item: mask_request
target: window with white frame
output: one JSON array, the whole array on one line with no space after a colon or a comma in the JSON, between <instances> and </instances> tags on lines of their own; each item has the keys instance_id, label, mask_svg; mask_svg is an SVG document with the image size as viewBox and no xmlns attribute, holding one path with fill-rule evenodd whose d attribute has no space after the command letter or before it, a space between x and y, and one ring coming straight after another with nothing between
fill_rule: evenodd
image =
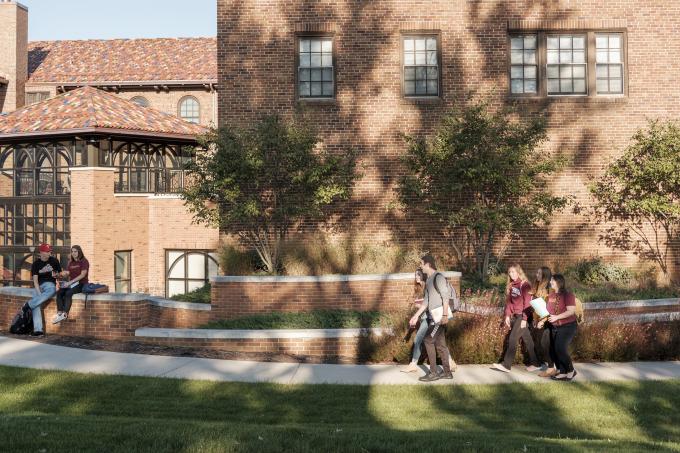
<instances>
[{"instance_id":1,"label":"window with white frame","mask_svg":"<svg viewBox=\"0 0 680 453\"><path fill-rule=\"evenodd\" d=\"M511 94L533 94L537 93L537 76L538 72L537 57L537 36L534 34L530 35L511 36L511 65L510 69L511 73Z\"/></svg>"},{"instance_id":2,"label":"window with white frame","mask_svg":"<svg viewBox=\"0 0 680 453\"><path fill-rule=\"evenodd\" d=\"M334 97L334 76L333 53L333 41L331 37L300 37L298 44L298 70L297 74L298 86L298 98L330 98Z\"/></svg>"},{"instance_id":3,"label":"window with white frame","mask_svg":"<svg viewBox=\"0 0 680 453\"><path fill-rule=\"evenodd\" d=\"M623 94L623 43L622 34L617 33L596 34L596 89L598 94Z\"/></svg>"},{"instance_id":4,"label":"window with white frame","mask_svg":"<svg viewBox=\"0 0 680 453\"><path fill-rule=\"evenodd\" d=\"M546 68L547 78L547 95L579 95L587 94L586 35L577 35L565 34L563 35L548 35L546 47L547 55L547 64Z\"/></svg>"}]
</instances>

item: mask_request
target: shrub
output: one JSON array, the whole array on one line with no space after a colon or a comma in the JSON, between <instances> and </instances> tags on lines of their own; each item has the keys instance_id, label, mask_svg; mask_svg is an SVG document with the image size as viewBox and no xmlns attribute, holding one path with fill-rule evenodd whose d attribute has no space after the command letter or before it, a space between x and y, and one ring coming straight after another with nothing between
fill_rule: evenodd
<instances>
[{"instance_id":1,"label":"shrub","mask_svg":"<svg viewBox=\"0 0 680 453\"><path fill-rule=\"evenodd\" d=\"M211 286L209 283L204 286L188 293L175 295L171 297L172 300L179 301L198 303L204 303L211 304Z\"/></svg>"},{"instance_id":2,"label":"shrub","mask_svg":"<svg viewBox=\"0 0 680 453\"><path fill-rule=\"evenodd\" d=\"M219 255L220 268L225 275L251 275L255 273L259 260L256 253L253 251L245 251L240 247L229 244L223 244L219 250L218 257Z\"/></svg>"},{"instance_id":3,"label":"shrub","mask_svg":"<svg viewBox=\"0 0 680 453\"><path fill-rule=\"evenodd\" d=\"M579 282L590 285L594 285L608 282L615 283L629 283L634 275L627 269L618 265L610 263L605 263L601 257L593 257L586 259L581 259L575 265L568 267L565 273Z\"/></svg>"}]
</instances>

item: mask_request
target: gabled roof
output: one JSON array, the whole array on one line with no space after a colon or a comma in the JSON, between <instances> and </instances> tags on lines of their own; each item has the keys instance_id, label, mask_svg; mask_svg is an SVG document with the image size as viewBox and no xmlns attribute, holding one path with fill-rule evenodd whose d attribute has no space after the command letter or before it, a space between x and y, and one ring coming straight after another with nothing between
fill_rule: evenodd
<instances>
[{"instance_id":1,"label":"gabled roof","mask_svg":"<svg viewBox=\"0 0 680 453\"><path fill-rule=\"evenodd\" d=\"M28 48L28 83L94 84L98 82L120 82L187 81L211 83L217 83L217 53L216 38L159 38L153 39L78 40L30 42Z\"/></svg>"},{"instance_id":2,"label":"gabled roof","mask_svg":"<svg viewBox=\"0 0 680 453\"><path fill-rule=\"evenodd\" d=\"M56 135L95 132L117 133L144 136L164 136L170 138L191 139L208 131L205 127L185 121L175 116L150 108L146 108L115 95L90 87L82 87L50 99L26 106L6 115L0 117L0 139L41 135Z\"/></svg>"}]
</instances>

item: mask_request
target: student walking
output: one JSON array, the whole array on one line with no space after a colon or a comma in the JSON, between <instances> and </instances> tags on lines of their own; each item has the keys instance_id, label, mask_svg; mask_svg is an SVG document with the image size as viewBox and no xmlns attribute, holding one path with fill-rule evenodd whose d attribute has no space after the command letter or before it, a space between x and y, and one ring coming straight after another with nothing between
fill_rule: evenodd
<instances>
[{"instance_id":1,"label":"student walking","mask_svg":"<svg viewBox=\"0 0 680 453\"><path fill-rule=\"evenodd\" d=\"M453 379L449 358L450 357L445 337L448 318L450 292L444 275L437 271L434 258L430 255L425 255L421 260L421 267L427 278L425 285L424 300L422 306L410 320L410 325L415 326L419 318L426 309L428 313L429 326L425 336L424 342L430 366L430 372L419 378L420 381L429 382L441 379ZM437 369L437 353L442 361L443 372L439 373ZM442 313L441 317L436 315Z\"/></svg>"},{"instance_id":2,"label":"student walking","mask_svg":"<svg viewBox=\"0 0 680 453\"><path fill-rule=\"evenodd\" d=\"M422 310L422 313L418 319L416 326L416 334L413 345L413 349L411 361L409 365L401 371L407 373L418 371L418 367L417 365L421 355L421 351L424 338L428 329L427 315L425 310ZM418 268L415 273L414 294L415 299L414 303L419 312L422 306L424 293L425 284L427 277L421 268Z\"/></svg>"},{"instance_id":3,"label":"student walking","mask_svg":"<svg viewBox=\"0 0 680 453\"><path fill-rule=\"evenodd\" d=\"M546 370L538 374L542 377L549 377L558 373L554 365L554 352L551 352L551 340L552 324L534 318L536 326L538 340L537 349L539 361L545 365ZM532 299L541 298L547 302L552 291L550 287L550 282L552 278L552 273L549 267L543 266L537 270L534 284L532 286Z\"/></svg>"},{"instance_id":4,"label":"student walking","mask_svg":"<svg viewBox=\"0 0 680 453\"><path fill-rule=\"evenodd\" d=\"M496 363L492 368L504 372L510 372L519 339L521 338L529 356L530 363L526 371L535 371L540 369L534 347L534 343L528 328L528 317L531 310L530 304L531 296L531 287L522 268L518 265L513 265L508 270L508 278L506 286L505 326L510 329L507 339L507 344L502 363Z\"/></svg>"},{"instance_id":5,"label":"student walking","mask_svg":"<svg viewBox=\"0 0 680 453\"><path fill-rule=\"evenodd\" d=\"M32 315L34 331L31 335L36 336L40 336L44 335L41 306L56 294L56 277L62 270L60 263L55 257L51 256L52 248L49 244L41 244L39 247L39 257L33 264L31 268L31 273L34 285L35 295L27 302L32 311Z\"/></svg>"},{"instance_id":6,"label":"student walking","mask_svg":"<svg viewBox=\"0 0 680 453\"><path fill-rule=\"evenodd\" d=\"M576 303L575 295L567 290L565 279L562 274L555 274L551 279L550 284L553 291L549 296L547 306L550 315L547 321L551 326L551 349L553 352L553 359L559 374L550 376L553 380L570 381L578 374L573 366L573 362L569 353L569 346L573 340L577 332Z\"/></svg>"},{"instance_id":7,"label":"student walking","mask_svg":"<svg viewBox=\"0 0 680 453\"><path fill-rule=\"evenodd\" d=\"M56 297L57 303L57 313L52 321L54 325L66 319L71 307L73 295L82 292L83 287L88 283L89 263L83 253L82 249L78 244L71 247L71 254L66 272L61 273L61 276L69 278L59 290Z\"/></svg>"}]
</instances>

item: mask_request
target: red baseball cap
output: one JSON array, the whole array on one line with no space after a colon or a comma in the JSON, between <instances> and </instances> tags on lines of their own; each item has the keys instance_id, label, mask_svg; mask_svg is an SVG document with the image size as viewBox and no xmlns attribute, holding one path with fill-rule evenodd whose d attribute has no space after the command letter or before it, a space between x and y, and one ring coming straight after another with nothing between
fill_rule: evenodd
<instances>
[{"instance_id":1,"label":"red baseball cap","mask_svg":"<svg viewBox=\"0 0 680 453\"><path fill-rule=\"evenodd\" d=\"M48 244L44 243L39 245L39 252L43 253L47 253L52 252L52 247Z\"/></svg>"}]
</instances>

